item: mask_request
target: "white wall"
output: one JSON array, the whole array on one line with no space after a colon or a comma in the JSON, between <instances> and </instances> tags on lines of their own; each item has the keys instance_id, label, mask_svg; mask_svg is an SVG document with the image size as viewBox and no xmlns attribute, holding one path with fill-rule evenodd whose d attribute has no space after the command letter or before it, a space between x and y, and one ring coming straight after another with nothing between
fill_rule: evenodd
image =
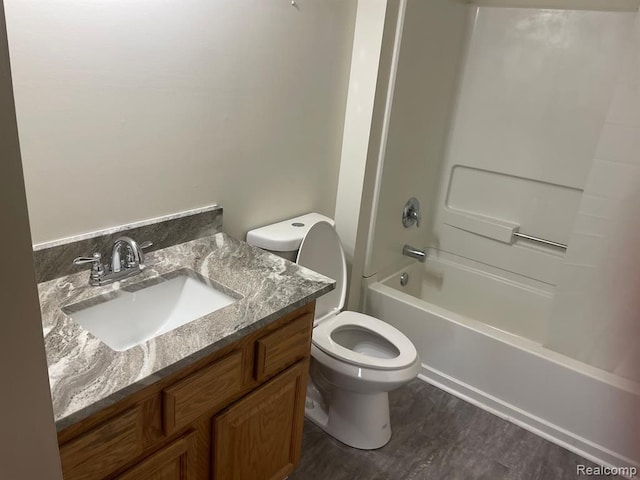
<instances>
[{"instance_id":1,"label":"white wall","mask_svg":"<svg viewBox=\"0 0 640 480\"><path fill-rule=\"evenodd\" d=\"M334 0L271 0L173 0L158 2L136 0L85 1L81 0L8 0L6 7L18 121L33 239L36 243L215 203L225 206L225 230L238 237L256 226L312 210L331 215L334 211L356 0Z\"/></svg>"},{"instance_id":2,"label":"white wall","mask_svg":"<svg viewBox=\"0 0 640 480\"><path fill-rule=\"evenodd\" d=\"M0 316L0 376L2 383L0 398L0 478L5 480L42 479L55 480L62 479L48 380L38 297L33 262L26 202L12 91L3 6L0 1L0 156L2 160L0 179L0 221L3 233L0 237L0 249L3 253L3 273L0 277L0 302L2 309Z\"/></svg>"},{"instance_id":3,"label":"white wall","mask_svg":"<svg viewBox=\"0 0 640 480\"><path fill-rule=\"evenodd\" d=\"M401 255L403 245L407 243L419 248L425 246L430 223L431 199L435 189L438 169L445 151L449 116L452 110L460 60L462 56L468 6L448 0L409 0L407 4L389 122L381 177L379 181L374 218L375 222L369 257L364 269L364 277L396 267L407 258ZM400 221L404 204L413 195L422 203L423 223L420 228L405 229Z\"/></svg>"},{"instance_id":4,"label":"white wall","mask_svg":"<svg viewBox=\"0 0 640 480\"><path fill-rule=\"evenodd\" d=\"M640 14L635 23L634 36L602 130L563 264L560 269L552 313L549 318L547 346L572 357L636 381L640 381L640 246Z\"/></svg>"}]
</instances>

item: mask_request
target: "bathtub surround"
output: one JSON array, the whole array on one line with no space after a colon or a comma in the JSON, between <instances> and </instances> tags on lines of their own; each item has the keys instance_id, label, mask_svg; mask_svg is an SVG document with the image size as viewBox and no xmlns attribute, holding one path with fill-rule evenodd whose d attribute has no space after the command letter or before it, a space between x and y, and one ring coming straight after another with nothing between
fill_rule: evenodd
<instances>
[{"instance_id":1,"label":"bathtub surround","mask_svg":"<svg viewBox=\"0 0 640 480\"><path fill-rule=\"evenodd\" d=\"M448 125L454 103L459 70L464 49L469 7L463 3L446 0L407 0L402 31L396 69L393 75L394 88L389 93L393 103L384 106L385 97L377 101L376 110L385 110L386 128L375 133L383 137L376 181L371 226L362 276L369 277L377 273L389 272L408 261L402 254L402 245L409 244L421 248L426 246L433 219L433 201L424 193L435 189L442 156L445 151ZM404 228L400 220L403 204L414 195L421 202L423 215L421 227ZM386 30L385 37L397 35L395 28Z\"/></svg>"},{"instance_id":2,"label":"bathtub surround","mask_svg":"<svg viewBox=\"0 0 640 480\"><path fill-rule=\"evenodd\" d=\"M38 283L87 269L87 265L73 265L72 260L80 256L87 256L99 251L108 261L115 240L120 236L128 236L140 243L147 241L154 242L149 248L145 249L145 253L212 235L222 230L223 208L216 205L205 207L142 221L41 244L34 245L34 259Z\"/></svg>"},{"instance_id":3,"label":"bathtub surround","mask_svg":"<svg viewBox=\"0 0 640 480\"><path fill-rule=\"evenodd\" d=\"M393 271L395 261L404 261L401 251L403 242L399 241L422 246L426 244L426 228L402 230L398 213L408 198L420 192L424 181L437 178L438 162L445 145L446 129L457 82L456 76L463 47L468 6L461 2L446 0L388 0L384 11L380 2L359 2L358 15L354 49L335 214L336 228L344 243L349 265L350 281L347 306L354 309L362 308L362 277L369 277L380 271ZM426 154L432 163L425 170L421 161ZM430 212L425 213L425 222L429 224ZM383 169L392 174L382 176Z\"/></svg>"},{"instance_id":4,"label":"bathtub surround","mask_svg":"<svg viewBox=\"0 0 640 480\"><path fill-rule=\"evenodd\" d=\"M5 1L20 138L33 240L36 244L219 202L227 207L226 232L240 239L255 226L308 211L334 214L356 0L298 0L293 7L290 1L189 0L176 2L88 2L81 0L9 0Z\"/></svg>"},{"instance_id":5,"label":"bathtub surround","mask_svg":"<svg viewBox=\"0 0 640 480\"><path fill-rule=\"evenodd\" d=\"M493 219L519 226L522 233L566 244L589 172L599 133L603 125L636 13L478 7L471 32L448 146L438 186L436 217L429 246L523 276L555 286L563 251L518 239L510 242L487 234L482 227ZM469 228L467 217L477 220L479 228Z\"/></svg>"},{"instance_id":6,"label":"bathtub surround","mask_svg":"<svg viewBox=\"0 0 640 480\"><path fill-rule=\"evenodd\" d=\"M421 378L601 464L614 466L639 464L640 385L637 374L640 359L637 292L640 281L637 258L638 150L638 49L625 68L625 79L615 86L638 14L627 11L589 11L594 2L584 1L580 11L533 8L488 7L468 6L475 14L468 26L468 41L446 146L441 155L402 155L406 144L423 141L425 133L399 129L398 156L392 160L393 121L389 135L377 209L370 277L366 279L366 312L394 325L413 341L423 361ZM403 268L409 260L392 258L402 251L404 231L398 218L403 204L409 196L416 196L425 207L425 242L430 248L426 264ZM520 232L569 245L568 252L504 234L506 227L517 226ZM402 106L400 62L391 117L410 124L412 110ZM415 105L432 94L418 87L404 93ZM437 18L435 6L423 1L422 7ZM421 172L442 170L437 181ZM418 193L406 192L413 181L420 182ZM412 37L403 34L401 56ZM407 272L409 283L401 288L400 275ZM415 40L413 47L420 54L424 44ZM445 35L441 33L439 43L450 46ZM413 19L407 11L405 33ZM382 221L384 211L389 211L389 221ZM557 284L559 298L552 298Z\"/></svg>"},{"instance_id":7,"label":"bathtub surround","mask_svg":"<svg viewBox=\"0 0 640 480\"><path fill-rule=\"evenodd\" d=\"M633 39L627 54L598 144L582 198L569 240L569 248L559 271L558 281L552 310L548 318L548 334L546 345L559 352L640 383L640 251L637 247L640 243L640 98L640 14L636 20Z\"/></svg>"},{"instance_id":8,"label":"bathtub surround","mask_svg":"<svg viewBox=\"0 0 640 480\"><path fill-rule=\"evenodd\" d=\"M114 351L79 326L62 312L61 307L115 292L119 286L92 287L88 285L88 272L81 272L39 284L39 289L54 414L59 431L206 356L331 290L335 282L316 273L238 241L223 233L210 236L150 253L145 261L147 268L137 276L120 283L119 288L125 288L182 268L188 268L225 286L241 298L231 305L125 351Z\"/></svg>"}]
</instances>

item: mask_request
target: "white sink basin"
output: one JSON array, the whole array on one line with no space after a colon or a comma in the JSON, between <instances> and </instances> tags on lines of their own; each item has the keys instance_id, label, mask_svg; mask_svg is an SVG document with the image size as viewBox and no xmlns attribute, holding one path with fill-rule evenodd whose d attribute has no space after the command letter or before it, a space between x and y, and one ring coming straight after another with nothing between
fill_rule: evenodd
<instances>
[{"instance_id":1,"label":"white sink basin","mask_svg":"<svg viewBox=\"0 0 640 480\"><path fill-rule=\"evenodd\" d=\"M123 351L147 341L233 303L238 299L220 290L225 288L212 286L212 282L190 270L184 269L158 278L122 289L113 293L64 307L62 310L76 322L114 350Z\"/></svg>"}]
</instances>

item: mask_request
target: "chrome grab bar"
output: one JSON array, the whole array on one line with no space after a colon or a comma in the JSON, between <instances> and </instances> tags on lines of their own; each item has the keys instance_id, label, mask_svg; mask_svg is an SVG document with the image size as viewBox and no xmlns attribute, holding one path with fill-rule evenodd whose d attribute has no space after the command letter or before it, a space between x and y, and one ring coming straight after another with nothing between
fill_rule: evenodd
<instances>
[{"instance_id":1,"label":"chrome grab bar","mask_svg":"<svg viewBox=\"0 0 640 480\"><path fill-rule=\"evenodd\" d=\"M532 241L546 245L552 246L558 248L565 250L567 249L567 245L533 236L514 231L512 236L514 236Z\"/></svg>"}]
</instances>

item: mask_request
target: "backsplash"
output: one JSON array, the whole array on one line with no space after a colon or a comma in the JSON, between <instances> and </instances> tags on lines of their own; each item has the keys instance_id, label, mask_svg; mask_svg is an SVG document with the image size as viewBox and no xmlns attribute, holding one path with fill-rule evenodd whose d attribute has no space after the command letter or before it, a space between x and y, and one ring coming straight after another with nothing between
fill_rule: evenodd
<instances>
[{"instance_id":1,"label":"backsplash","mask_svg":"<svg viewBox=\"0 0 640 480\"><path fill-rule=\"evenodd\" d=\"M78 256L89 256L96 252L102 253L104 259L108 259L115 239L123 235L129 236L140 243L150 241L154 244L144 251L145 253L215 234L222 230L223 214L223 208L216 205L201 208L111 228L41 244L34 245L34 259L37 282L39 283L87 269L87 265L75 265L71 262Z\"/></svg>"}]
</instances>

